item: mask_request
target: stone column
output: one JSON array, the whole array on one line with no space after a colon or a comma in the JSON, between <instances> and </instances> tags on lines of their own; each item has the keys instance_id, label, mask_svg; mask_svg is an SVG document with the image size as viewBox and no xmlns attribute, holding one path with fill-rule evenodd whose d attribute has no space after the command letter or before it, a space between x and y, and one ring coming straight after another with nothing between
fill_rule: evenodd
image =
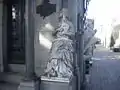
<instances>
[{"instance_id":1,"label":"stone column","mask_svg":"<svg viewBox=\"0 0 120 90\"><path fill-rule=\"evenodd\" d=\"M22 82L20 84L18 88L18 90L39 90L39 84L40 86L39 81L40 80L36 77L35 76L34 71L35 73L34 68L34 40L35 24L35 12L36 14L35 9L35 0L25 0L25 32L26 30L25 34L26 38L25 36L25 49L26 47L25 52L26 68L26 73L25 77L26 76Z\"/></svg>"},{"instance_id":2,"label":"stone column","mask_svg":"<svg viewBox=\"0 0 120 90\"><path fill-rule=\"evenodd\" d=\"M78 6L79 4L77 11L78 9L78 24L77 28L78 26L77 30L78 28L77 32L79 33L78 36L79 37L78 42L78 49L79 47L77 58L78 56L78 64L80 72L80 79L79 80L81 81L77 81L80 83L78 84L78 90L80 90L80 88L82 87L84 87L85 81L84 83L85 79L85 68L84 53L84 23L83 18L85 17L84 14L84 9L85 11L84 6L84 0L78 0ZM81 85L82 86L80 87L79 87L79 84L81 84Z\"/></svg>"},{"instance_id":3,"label":"stone column","mask_svg":"<svg viewBox=\"0 0 120 90\"><path fill-rule=\"evenodd\" d=\"M3 13L3 0L0 0L0 72L4 71L3 70L3 60L2 47L2 33L3 25L2 27L3 23L2 25L3 21L2 23Z\"/></svg>"},{"instance_id":4,"label":"stone column","mask_svg":"<svg viewBox=\"0 0 120 90\"><path fill-rule=\"evenodd\" d=\"M76 33L77 29L77 0L68 0L68 10L69 16L74 26L75 30Z\"/></svg>"},{"instance_id":5,"label":"stone column","mask_svg":"<svg viewBox=\"0 0 120 90\"><path fill-rule=\"evenodd\" d=\"M74 49L75 47L76 50L75 51L76 53L74 55L74 80L73 78L74 82L73 80L74 84L75 90L80 90L81 85L80 82L81 81L80 74L80 69L78 65L79 62L78 61L80 60L78 56L78 51L79 51L77 47L78 46L77 43L78 45L78 40L76 39L79 39L78 34L77 36L78 32L77 34L78 28L78 0L68 0L68 7L70 18L73 24L75 29L74 29L76 34L75 37L75 41L74 39L75 45Z\"/></svg>"},{"instance_id":6,"label":"stone column","mask_svg":"<svg viewBox=\"0 0 120 90\"><path fill-rule=\"evenodd\" d=\"M34 26L35 22L35 0L24 0L26 1L25 4L25 53L26 67L26 79L32 79L34 76L34 39L35 25Z\"/></svg>"},{"instance_id":7,"label":"stone column","mask_svg":"<svg viewBox=\"0 0 120 90\"><path fill-rule=\"evenodd\" d=\"M68 0L68 4L69 14L73 24L74 24L76 34L74 35L76 36L75 39L76 46L75 44L76 48L76 53L74 57L74 66L75 70L74 72L76 79L76 90L80 90L81 86L82 82L83 84L84 78L83 80L84 76L84 61L83 54L84 48L83 29L83 19L82 21L84 14L84 0Z\"/></svg>"}]
</instances>

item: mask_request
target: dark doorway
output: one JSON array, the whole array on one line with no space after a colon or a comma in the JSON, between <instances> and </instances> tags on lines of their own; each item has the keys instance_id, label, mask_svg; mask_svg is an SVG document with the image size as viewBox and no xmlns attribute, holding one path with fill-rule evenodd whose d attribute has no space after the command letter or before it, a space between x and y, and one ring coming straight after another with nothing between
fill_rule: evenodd
<instances>
[{"instance_id":1,"label":"dark doorway","mask_svg":"<svg viewBox=\"0 0 120 90\"><path fill-rule=\"evenodd\" d=\"M7 19L7 60L8 64L25 64L25 21L24 17L25 9L25 0L8 0L7 7L8 5L7 12L7 16L8 14Z\"/></svg>"}]
</instances>

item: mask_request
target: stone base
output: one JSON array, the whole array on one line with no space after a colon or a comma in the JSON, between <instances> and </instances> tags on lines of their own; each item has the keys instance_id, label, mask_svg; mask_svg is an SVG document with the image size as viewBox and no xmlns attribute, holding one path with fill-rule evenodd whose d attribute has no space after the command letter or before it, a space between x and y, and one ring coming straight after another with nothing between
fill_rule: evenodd
<instances>
[{"instance_id":1,"label":"stone base","mask_svg":"<svg viewBox=\"0 0 120 90\"><path fill-rule=\"evenodd\" d=\"M75 78L74 80L70 80L65 78L58 78L54 77L56 78L41 77L41 81L40 90L75 90L75 85L74 87L75 82Z\"/></svg>"},{"instance_id":2,"label":"stone base","mask_svg":"<svg viewBox=\"0 0 120 90\"><path fill-rule=\"evenodd\" d=\"M24 80L26 81L22 81L20 84L18 88L18 90L40 90L40 88L39 79L38 81L30 80L32 81L28 81Z\"/></svg>"}]
</instances>

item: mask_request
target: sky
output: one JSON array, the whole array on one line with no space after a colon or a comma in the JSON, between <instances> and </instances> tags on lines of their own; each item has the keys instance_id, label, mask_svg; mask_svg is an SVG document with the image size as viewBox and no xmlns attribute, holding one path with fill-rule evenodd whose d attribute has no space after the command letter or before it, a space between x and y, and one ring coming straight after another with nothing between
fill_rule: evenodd
<instances>
[{"instance_id":1,"label":"sky","mask_svg":"<svg viewBox=\"0 0 120 90\"><path fill-rule=\"evenodd\" d=\"M105 24L103 25L110 23L111 23L112 19L117 19L118 20L119 19L120 21L120 12L117 11L120 11L120 0L91 0L89 5L88 8L88 16L89 18L93 18L95 21L95 25L96 23L95 27L97 27L102 24Z\"/></svg>"},{"instance_id":2,"label":"sky","mask_svg":"<svg viewBox=\"0 0 120 90\"><path fill-rule=\"evenodd\" d=\"M99 38L104 41L104 40L107 35L107 38L110 38L110 34L112 29L111 30L111 25L113 21L113 20L117 20L116 23L120 23L120 0L91 0L88 7L88 13L87 11L88 16L87 17L95 20L95 24L94 28L97 29L97 32L95 36Z\"/></svg>"}]
</instances>

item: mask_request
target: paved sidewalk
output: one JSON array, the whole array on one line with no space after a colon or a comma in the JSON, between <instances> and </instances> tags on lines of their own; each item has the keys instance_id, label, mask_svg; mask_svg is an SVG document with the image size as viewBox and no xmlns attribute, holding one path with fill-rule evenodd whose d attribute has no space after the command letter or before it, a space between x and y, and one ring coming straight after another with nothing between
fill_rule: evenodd
<instances>
[{"instance_id":1,"label":"paved sidewalk","mask_svg":"<svg viewBox=\"0 0 120 90\"><path fill-rule=\"evenodd\" d=\"M91 70L90 82L89 82L87 90L120 90L120 53L116 53L109 51L111 50L106 49L101 46L97 46L97 50L96 48L94 56L93 66Z\"/></svg>"}]
</instances>

